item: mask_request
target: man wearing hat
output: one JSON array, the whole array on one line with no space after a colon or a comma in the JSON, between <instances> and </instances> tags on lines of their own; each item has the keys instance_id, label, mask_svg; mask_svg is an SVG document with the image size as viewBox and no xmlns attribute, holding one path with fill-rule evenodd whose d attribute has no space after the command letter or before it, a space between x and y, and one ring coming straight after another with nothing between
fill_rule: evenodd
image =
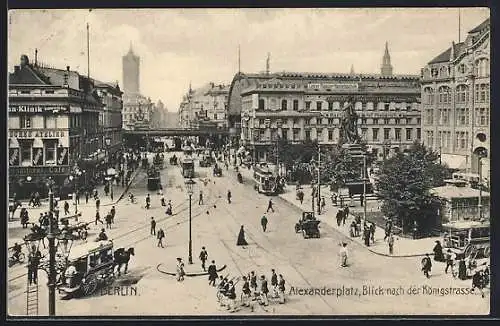
<instances>
[{"instance_id":1,"label":"man wearing hat","mask_svg":"<svg viewBox=\"0 0 500 326\"><path fill-rule=\"evenodd\" d=\"M214 259L213 261L212 259L211 266L210 264L208 268L209 280L209 285L211 285L215 287L215 283L217 279L218 275L217 274L217 270Z\"/></svg>"},{"instance_id":2,"label":"man wearing hat","mask_svg":"<svg viewBox=\"0 0 500 326\"><path fill-rule=\"evenodd\" d=\"M346 246L347 246L347 243L341 243L341 248L339 253L341 261L341 267L346 267L348 266L347 263L348 254Z\"/></svg>"},{"instance_id":3,"label":"man wearing hat","mask_svg":"<svg viewBox=\"0 0 500 326\"><path fill-rule=\"evenodd\" d=\"M208 258L208 254L205 247L203 246L199 256L199 258L201 261L201 266L203 270L203 271L207 271L206 270L205 264Z\"/></svg>"}]
</instances>

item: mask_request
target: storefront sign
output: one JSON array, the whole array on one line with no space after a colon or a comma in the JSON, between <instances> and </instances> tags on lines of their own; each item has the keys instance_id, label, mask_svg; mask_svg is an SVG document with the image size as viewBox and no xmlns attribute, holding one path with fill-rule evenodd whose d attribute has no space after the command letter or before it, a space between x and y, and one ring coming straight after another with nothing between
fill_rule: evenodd
<instances>
[{"instance_id":1,"label":"storefront sign","mask_svg":"<svg viewBox=\"0 0 500 326\"><path fill-rule=\"evenodd\" d=\"M9 137L14 138L62 138L67 136L67 134L65 130L55 129L44 129L42 130L9 130Z\"/></svg>"},{"instance_id":2,"label":"storefront sign","mask_svg":"<svg viewBox=\"0 0 500 326\"><path fill-rule=\"evenodd\" d=\"M29 176L52 175L66 175L70 173L70 166L39 166L37 167L11 167L9 170L9 176Z\"/></svg>"},{"instance_id":3,"label":"storefront sign","mask_svg":"<svg viewBox=\"0 0 500 326\"><path fill-rule=\"evenodd\" d=\"M19 164L19 149L17 148L10 148L9 151L9 166L18 166Z\"/></svg>"},{"instance_id":4,"label":"storefront sign","mask_svg":"<svg viewBox=\"0 0 500 326\"><path fill-rule=\"evenodd\" d=\"M309 89L319 89L320 87L324 89L337 90L357 90L358 88L358 84L356 83L335 84L331 83L319 84L315 84L311 83L307 85Z\"/></svg>"},{"instance_id":5,"label":"storefront sign","mask_svg":"<svg viewBox=\"0 0 500 326\"><path fill-rule=\"evenodd\" d=\"M45 112L56 111L63 112L68 111L68 107L64 106L51 106L31 105L10 105L9 108L9 112L12 113L41 113Z\"/></svg>"}]
</instances>

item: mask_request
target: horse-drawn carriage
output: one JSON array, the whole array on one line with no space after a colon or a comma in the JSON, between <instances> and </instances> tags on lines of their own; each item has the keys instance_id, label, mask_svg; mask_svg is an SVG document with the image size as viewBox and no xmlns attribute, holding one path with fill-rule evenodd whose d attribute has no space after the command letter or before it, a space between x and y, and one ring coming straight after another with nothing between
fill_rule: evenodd
<instances>
[{"instance_id":1,"label":"horse-drawn carriage","mask_svg":"<svg viewBox=\"0 0 500 326\"><path fill-rule=\"evenodd\" d=\"M121 247L113 252L113 241L100 241L98 242L89 242L81 245L73 249L70 253L67 259L67 264L61 272L61 276L57 286L59 293L66 299L77 296L85 296L90 295L95 292L98 287L112 284L116 278L115 269L119 277L121 268L125 264L125 274L127 272L130 255L134 255L134 249L129 247L128 251Z\"/></svg>"},{"instance_id":2,"label":"horse-drawn carriage","mask_svg":"<svg viewBox=\"0 0 500 326\"><path fill-rule=\"evenodd\" d=\"M319 227L320 220L317 220L313 212L303 212L300 220L295 225L295 232L297 233L302 232L303 238L312 238L310 237L320 238L320 234Z\"/></svg>"},{"instance_id":3,"label":"horse-drawn carriage","mask_svg":"<svg viewBox=\"0 0 500 326\"><path fill-rule=\"evenodd\" d=\"M84 223L86 222L77 222L73 224L65 223L67 222L62 222L62 227L61 231L72 235L77 239L81 240L85 240L87 239L90 222Z\"/></svg>"},{"instance_id":4,"label":"horse-drawn carriage","mask_svg":"<svg viewBox=\"0 0 500 326\"><path fill-rule=\"evenodd\" d=\"M443 245L444 249L449 249L457 255L467 259L473 259L488 258L490 255L490 227L489 223L485 223L470 221L465 222L459 222L443 224L444 234Z\"/></svg>"}]
</instances>

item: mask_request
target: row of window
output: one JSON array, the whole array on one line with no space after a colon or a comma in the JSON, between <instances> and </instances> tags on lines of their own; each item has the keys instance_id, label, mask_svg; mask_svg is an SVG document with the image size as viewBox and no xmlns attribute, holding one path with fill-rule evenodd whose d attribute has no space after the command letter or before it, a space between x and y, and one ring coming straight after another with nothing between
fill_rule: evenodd
<instances>
[{"instance_id":1,"label":"row of window","mask_svg":"<svg viewBox=\"0 0 500 326\"><path fill-rule=\"evenodd\" d=\"M470 112L469 108L457 108L455 111L455 126L468 126L470 122ZM489 122L489 109L485 108L475 108L475 124L479 126L487 126ZM441 125L446 126L450 124L451 120L451 109L437 109L437 125ZM423 113L424 121L424 125L434 125L434 109L425 109Z\"/></svg>"},{"instance_id":2,"label":"row of window","mask_svg":"<svg viewBox=\"0 0 500 326\"><path fill-rule=\"evenodd\" d=\"M416 127L416 135L413 128L408 128L404 129L400 128L394 128L394 133L391 132L392 128L371 128L371 140L374 141L385 140L385 141L389 140L402 141L404 136L404 140L409 141L421 138L421 129ZM268 132L262 129L253 129L254 140L275 140L280 133L284 139L287 139L297 141L301 140L301 128L285 129L279 129L273 128ZM325 135L325 131L327 133L329 142L330 141L334 140L334 130L328 129L318 129L316 135ZM304 130L305 140L311 140L311 130ZM368 128L362 128L363 137L369 137L368 132ZM247 129L243 131L247 135L247 139L251 130ZM383 138L380 140L380 133L381 129L383 133Z\"/></svg>"},{"instance_id":3,"label":"row of window","mask_svg":"<svg viewBox=\"0 0 500 326\"><path fill-rule=\"evenodd\" d=\"M454 142L454 150L469 150L469 133L466 131L460 131L455 133ZM436 143L437 147L441 147L441 150L443 151L451 150L450 145L451 147L451 132L447 131L439 131L437 136ZM434 131L425 131L425 141L428 145L433 146L434 144Z\"/></svg>"},{"instance_id":4,"label":"row of window","mask_svg":"<svg viewBox=\"0 0 500 326\"><path fill-rule=\"evenodd\" d=\"M341 110L341 102L336 101L334 102L330 102L320 100L316 101L305 101L305 110L328 111ZM388 111L411 110L413 109L418 110L417 103L409 104L410 103L378 102L376 108L380 111ZM278 110L278 104L277 99L272 98L266 101L264 98L260 98L258 104L258 110L269 110L274 111ZM299 100L290 100L282 99L279 107L282 112L290 109L294 111L299 111ZM356 111L370 110L374 110L374 102L356 102L354 105ZM265 106L267 101L267 107Z\"/></svg>"},{"instance_id":5,"label":"row of window","mask_svg":"<svg viewBox=\"0 0 500 326\"><path fill-rule=\"evenodd\" d=\"M20 114L15 116L10 116L8 119L8 124L9 128L14 129L29 129L33 128L40 129L47 129L68 128L68 121L67 116L49 115Z\"/></svg>"},{"instance_id":6,"label":"row of window","mask_svg":"<svg viewBox=\"0 0 500 326\"><path fill-rule=\"evenodd\" d=\"M421 121L421 118L375 118L373 119L361 118L357 120L361 125L372 124L386 125L393 124L399 125L400 124L412 124L420 125ZM303 119L304 125L337 125L341 122L339 118L325 118L319 119L314 118L310 119ZM255 127L267 127L271 125L271 121L268 119L259 119L255 121ZM295 118L290 122L294 125L299 125L301 119ZM282 125L288 125L286 120L278 123Z\"/></svg>"},{"instance_id":7,"label":"row of window","mask_svg":"<svg viewBox=\"0 0 500 326\"><path fill-rule=\"evenodd\" d=\"M437 100L437 103L444 104L452 102L452 89L447 86L442 86L438 88L438 94L437 99L436 97L432 88L428 87L424 88L423 95L423 104L434 104L436 99ZM482 83L475 85L475 102L489 102L489 84ZM466 85L459 85L456 87L455 98L456 103L467 103L469 100L469 87Z\"/></svg>"},{"instance_id":8,"label":"row of window","mask_svg":"<svg viewBox=\"0 0 500 326\"><path fill-rule=\"evenodd\" d=\"M451 67L447 66L442 66L439 68L425 68L423 72L424 77L429 78L446 78L451 77L452 73ZM478 77L488 77L490 74L490 66L488 58L479 58L474 64L474 75ZM465 63L462 63L455 67L458 74L466 74L467 71Z\"/></svg>"},{"instance_id":9,"label":"row of window","mask_svg":"<svg viewBox=\"0 0 500 326\"><path fill-rule=\"evenodd\" d=\"M32 148L32 141L19 140L19 146L20 144L19 153L19 161L22 166L33 166L35 162L43 162L40 164L47 165L57 165L56 153L57 145L57 140L49 140L45 139L43 142L43 148Z\"/></svg>"}]
</instances>

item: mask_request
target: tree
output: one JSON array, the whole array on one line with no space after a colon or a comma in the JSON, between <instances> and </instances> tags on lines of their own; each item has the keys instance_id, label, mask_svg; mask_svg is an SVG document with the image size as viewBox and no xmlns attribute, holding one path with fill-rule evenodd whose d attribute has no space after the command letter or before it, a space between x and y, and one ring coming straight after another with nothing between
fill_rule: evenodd
<instances>
[{"instance_id":1,"label":"tree","mask_svg":"<svg viewBox=\"0 0 500 326\"><path fill-rule=\"evenodd\" d=\"M402 225L404 233L412 230L415 221L419 232L425 232L430 230L434 226L435 208L441 203L440 199L429 192L430 188L444 185L444 178L447 177L447 168L439 163L439 154L427 148L422 144L415 142L407 153L398 152L392 157L388 159L382 164L377 176L376 184L383 201L381 209L384 215L391 218L396 221L397 225Z\"/></svg>"},{"instance_id":2,"label":"tree","mask_svg":"<svg viewBox=\"0 0 500 326\"><path fill-rule=\"evenodd\" d=\"M338 146L335 146L325 151L322 156L321 175L322 182L330 184L334 190L345 186L346 183L351 180L356 180L361 178L362 163L361 159L352 157L346 150Z\"/></svg>"}]
</instances>

